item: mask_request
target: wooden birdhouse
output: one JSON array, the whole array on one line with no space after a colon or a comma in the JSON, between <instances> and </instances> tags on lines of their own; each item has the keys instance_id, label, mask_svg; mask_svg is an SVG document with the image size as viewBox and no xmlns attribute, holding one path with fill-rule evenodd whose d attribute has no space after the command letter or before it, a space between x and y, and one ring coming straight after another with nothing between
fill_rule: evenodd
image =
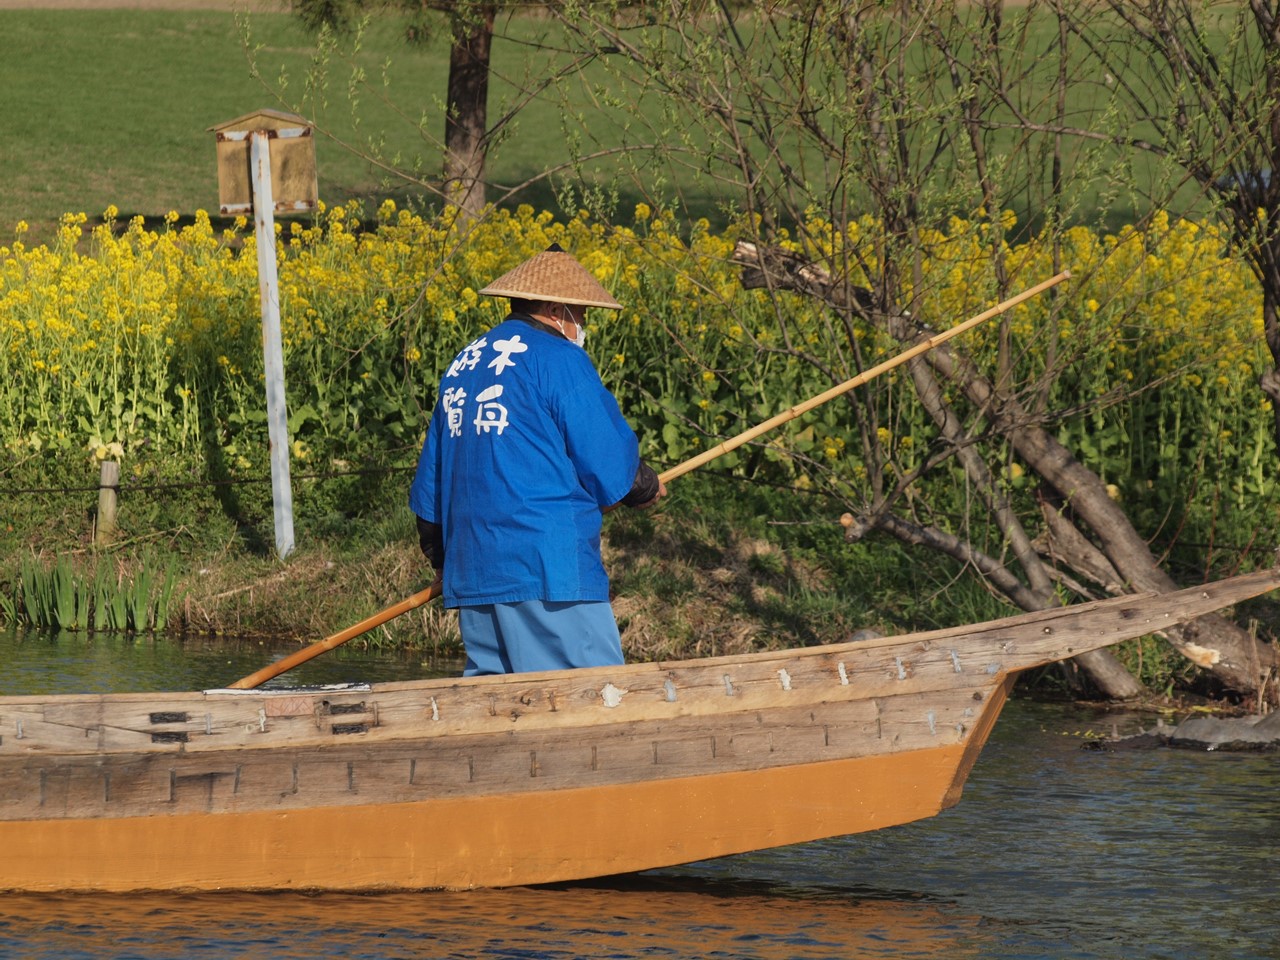
<instances>
[{"instance_id":1,"label":"wooden birdhouse","mask_svg":"<svg viewBox=\"0 0 1280 960\"><path fill-rule=\"evenodd\" d=\"M269 138L270 175L274 214L305 213L317 208L318 193L313 126L300 116L271 109L262 109L208 128L216 136L216 146L220 212L224 215L250 214L253 210L253 180L251 166L251 137L256 133Z\"/></svg>"}]
</instances>

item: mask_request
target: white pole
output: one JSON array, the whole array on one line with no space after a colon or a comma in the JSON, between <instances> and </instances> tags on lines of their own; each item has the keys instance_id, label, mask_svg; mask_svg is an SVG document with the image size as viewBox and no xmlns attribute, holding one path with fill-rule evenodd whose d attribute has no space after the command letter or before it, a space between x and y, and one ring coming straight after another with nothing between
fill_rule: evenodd
<instances>
[{"instance_id":1,"label":"white pole","mask_svg":"<svg viewBox=\"0 0 1280 960\"><path fill-rule=\"evenodd\" d=\"M279 558L284 559L294 549L294 536L284 369L280 320L269 137L267 131L254 131L251 136L251 162L261 310L263 327L263 347L276 548Z\"/></svg>"}]
</instances>

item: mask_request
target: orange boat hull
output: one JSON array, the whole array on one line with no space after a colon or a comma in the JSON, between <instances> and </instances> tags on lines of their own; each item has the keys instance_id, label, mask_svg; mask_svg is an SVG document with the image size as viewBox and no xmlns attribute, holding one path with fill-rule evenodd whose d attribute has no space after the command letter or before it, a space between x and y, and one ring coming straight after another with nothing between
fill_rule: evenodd
<instances>
[{"instance_id":1,"label":"orange boat hull","mask_svg":"<svg viewBox=\"0 0 1280 960\"><path fill-rule=\"evenodd\" d=\"M0 823L6 886L31 891L330 889L338 890L447 889L524 885L623 873L880 828L932 816L958 799L957 773L965 759L965 744L927 750L726 774L515 795L248 813Z\"/></svg>"}]
</instances>

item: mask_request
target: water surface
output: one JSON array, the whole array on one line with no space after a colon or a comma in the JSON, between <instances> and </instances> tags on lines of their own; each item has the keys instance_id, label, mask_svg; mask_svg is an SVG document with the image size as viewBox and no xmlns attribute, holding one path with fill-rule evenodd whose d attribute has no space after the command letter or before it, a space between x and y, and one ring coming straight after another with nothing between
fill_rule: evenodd
<instances>
[{"instance_id":1,"label":"water surface","mask_svg":"<svg viewBox=\"0 0 1280 960\"><path fill-rule=\"evenodd\" d=\"M936 957L1015 958L1280 958L1280 755L1203 753L1167 750L1115 753L1082 749L1086 733L1131 732L1152 719L1014 700L1003 713L957 807L929 820L881 831L595 882L513 890L364 896L277 894L0 897L0 958L253 958L503 958L509 960L580 958L778 958ZM213 688L224 685L293 650L258 645L147 639L0 636L3 693ZM342 648L273 681L273 685L413 678L456 669Z\"/></svg>"}]
</instances>

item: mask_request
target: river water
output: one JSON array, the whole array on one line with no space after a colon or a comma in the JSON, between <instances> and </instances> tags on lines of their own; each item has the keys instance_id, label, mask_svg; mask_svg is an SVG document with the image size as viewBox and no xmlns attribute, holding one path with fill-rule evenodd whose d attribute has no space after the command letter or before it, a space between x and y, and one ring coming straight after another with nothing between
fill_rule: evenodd
<instances>
[{"instance_id":1,"label":"river water","mask_svg":"<svg viewBox=\"0 0 1280 960\"><path fill-rule=\"evenodd\" d=\"M957 807L927 821L882 831L595 882L513 890L365 896L270 894L0 897L0 958L149 960L319 958L501 958L505 960L570 960L574 958L938 958L1280 958L1280 756L1173 751L1111 752L1082 749L1092 733L1133 732L1154 719L1014 700L1003 713ZM0 635L0 693L213 688L252 672L278 655L263 645ZM272 684L406 678L439 672L430 666L341 649Z\"/></svg>"}]
</instances>

